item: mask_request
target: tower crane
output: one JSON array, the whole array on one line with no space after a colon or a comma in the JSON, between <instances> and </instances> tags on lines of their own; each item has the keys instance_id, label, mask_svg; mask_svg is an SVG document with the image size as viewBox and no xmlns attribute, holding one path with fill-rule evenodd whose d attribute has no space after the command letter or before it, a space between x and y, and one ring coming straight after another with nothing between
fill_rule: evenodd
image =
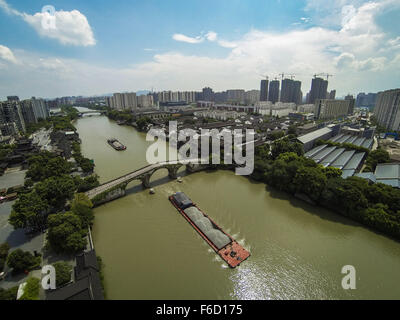
<instances>
[{"instance_id":1,"label":"tower crane","mask_svg":"<svg viewBox=\"0 0 400 320\"><path fill-rule=\"evenodd\" d=\"M326 77L327 81L329 81L329 78L335 76L327 73L319 73L321 74L316 74L315 73L314 78L318 78L316 77L321 76Z\"/></svg>"}]
</instances>

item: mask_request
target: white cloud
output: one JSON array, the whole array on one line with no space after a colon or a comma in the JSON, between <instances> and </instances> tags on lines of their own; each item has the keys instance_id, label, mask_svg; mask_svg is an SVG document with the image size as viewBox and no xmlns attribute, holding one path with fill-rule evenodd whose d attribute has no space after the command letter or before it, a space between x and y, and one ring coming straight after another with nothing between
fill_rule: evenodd
<instances>
[{"instance_id":1,"label":"white cloud","mask_svg":"<svg viewBox=\"0 0 400 320\"><path fill-rule=\"evenodd\" d=\"M173 39L180 42L184 42L192 44L195 44L200 43L204 41L204 38L199 36L194 38L195 37L191 37L181 34L174 34L173 37Z\"/></svg>"},{"instance_id":2,"label":"white cloud","mask_svg":"<svg viewBox=\"0 0 400 320\"><path fill-rule=\"evenodd\" d=\"M178 33L173 35L172 37L175 41L184 42L192 44L196 44L204 42L206 40L213 42L217 41L218 37L217 33L213 31L209 31L208 33L195 37L186 36L186 35Z\"/></svg>"},{"instance_id":3,"label":"white cloud","mask_svg":"<svg viewBox=\"0 0 400 320\"><path fill-rule=\"evenodd\" d=\"M8 47L1 45L0 46L0 59L5 60L3 61L11 62L15 64L17 64L17 61L13 53Z\"/></svg>"},{"instance_id":4,"label":"white cloud","mask_svg":"<svg viewBox=\"0 0 400 320\"><path fill-rule=\"evenodd\" d=\"M92 46L96 44L96 41L93 32L85 15L78 11L79 10L65 11L61 10L54 13L55 21L55 28L45 28L42 22L50 17L49 12L39 12L32 15L26 13L22 13L10 7L4 0L0 0L0 7L8 14L19 16L31 26L40 36L57 40L63 45L86 46Z\"/></svg>"},{"instance_id":5,"label":"white cloud","mask_svg":"<svg viewBox=\"0 0 400 320\"><path fill-rule=\"evenodd\" d=\"M393 48L400 49L400 36L398 37L397 38L388 40L388 43L391 48Z\"/></svg>"},{"instance_id":6,"label":"white cloud","mask_svg":"<svg viewBox=\"0 0 400 320\"><path fill-rule=\"evenodd\" d=\"M216 33L212 31L211 31L207 33L206 36L207 40L212 42L216 41L218 37L217 33Z\"/></svg>"},{"instance_id":7,"label":"white cloud","mask_svg":"<svg viewBox=\"0 0 400 320\"><path fill-rule=\"evenodd\" d=\"M385 64L387 61L387 57L380 57L368 58L364 60L357 60L353 54L349 53L342 53L339 57L335 58L336 66L340 69L344 69L348 72L353 71L350 69L361 71L383 71L385 68Z\"/></svg>"}]
</instances>

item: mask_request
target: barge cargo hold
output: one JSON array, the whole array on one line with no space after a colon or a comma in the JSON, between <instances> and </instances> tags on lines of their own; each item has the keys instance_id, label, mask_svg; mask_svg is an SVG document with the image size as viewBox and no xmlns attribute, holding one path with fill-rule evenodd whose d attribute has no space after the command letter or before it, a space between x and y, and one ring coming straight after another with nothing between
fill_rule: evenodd
<instances>
[{"instance_id":1,"label":"barge cargo hold","mask_svg":"<svg viewBox=\"0 0 400 320\"><path fill-rule=\"evenodd\" d=\"M238 266L250 256L250 253L237 242L228 234L223 231L211 218L202 211L182 192L178 192L168 198L175 207L200 235L213 249L232 269Z\"/></svg>"},{"instance_id":2,"label":"barge cargo hold","mask_svg":"<svg viewBox=\"0 0 400 320\"><path fill-rule=\"evenodd\" d=\"M107 140L108 144L114 148L115 150L119 151L123 151L127 149L127 147L125 146L116 139L112 138Z\"/></svg>"}]
</instances>

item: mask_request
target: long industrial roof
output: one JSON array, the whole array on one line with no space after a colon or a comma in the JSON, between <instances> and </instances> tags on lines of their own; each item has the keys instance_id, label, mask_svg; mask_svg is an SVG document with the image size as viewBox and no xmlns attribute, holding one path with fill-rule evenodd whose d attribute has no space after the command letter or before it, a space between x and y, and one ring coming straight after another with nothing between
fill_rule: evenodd
<instances>
[{"instance_id":1,"label":"long industrial roof","mask_svg":"<svg viewBox=\"0 0 400 320\"><path fill-rule=\"evenodd\" d=\"M345 179L349 177L351 177L355 174L355 170L349 169L347 170L342 170L342 178Z\"/></svg>"},{"instance_id":2,"label":"long industrial roof","mask_svg":"<svg viewBox=\"0 0 400 320\"><path fill-rule=\"evenodd\" d=\"M339 143L344 143L352 137L350 135L346 135L336 141Z\"/></svg>"},{"instance_id":3,"label":"long industrial roof","mask_svg":"<svg viewBox=\"0 0 400 320\"><path fill-rule=\"evenodd\" d=\"M314 148L305 154L305 157L310 158L311 158L321 151L321 150L325 149L328 145L321 145L319 146L318 146Z\"/></svg>"},{"instance_id":4,"label":"long industrial roof","mask_svg":"<svg viewBox=\"0 0 400 320\"><path fill-rule=\"evenodd\" d=\"M345 148L341 148L337 149L332 152L321 162L322 165L327 166L328 166L336 160L345 150Z\"/></svg>"},{"instance_id":5,"label":"long industrial roof","mask_svg":"<svg viewBox=\"0 0 400 320\"><path fill-rule=\"evenodd\" d=\"M335 142L344 136L342 135L344 134L340 134L336 136L331 139L330 140L330 141Z\"/></svg>"},{"instance_id":6,"label":"long industrial roof","mask_svg":"<svg viewBox=\"0 0 400 320\"><path fill-rule=\"evenodd\" d=\"M355 170L357 169L364 158L366 154L364 153L366 152L361 152L363 153L356 153L346 165L344 168L344 170L351 170L349 169Z\"/></svg>"},{"instance_id":7,"label":"long industrial roof","mask_svg":"<svg viewBox=\"0 0 400 320\"><path fill-rule=\"evenodd\" d=\"M400 179L400 164L394 164L378 164L375 173L377 180L386 179Z\"/></svg>"},{"instance_id":8,"label":"long industrial roof","mask_svg":"<svg viewBox=\"0 0 400 320\"><path fill-rule=\"evenodd\" d=\"M328 155L336 149L336 147L330 147L325 149L324 149L321 151L311 159L315 160L314 161L318 163L328 156Z\"/></svg>"},{"instance_id":9,"label":"long industrial roof","mask_svg":"<svg viewBox=\"0 0 400 320\"><path fill-rule=\"evenodd\" d=\"M365 138L361 137L363 138L358 138L357 140L352 143L357 146L361 146L364 142L366 139L367 138Z\"/></svg>"},{"instance_id":10,"label":"long industrial roof","mask_svg":"<svg viewBox=\"0 0 400 320\"><path fill-rule=\"evenodd\" d=\"M332 132L332 129L325 127L323 128L322 128L307 134L302 136L298 137L298 139L301 143L305 144L314 140L316 140L322 137L327 134Z\"/></svg>"},{"instance_id":11,"label":"long industrial roof","mask_svg":"<svg viewBox=\"0 0 400 320\"><path fill-rule=\"evenodd\" d=\"M362 147L370 149L372 146L374 141L372 140L374 139L367 139L362 145Z\"/></svg>"},{"instance_id":12,"label":"long industrial roof","mask_svg":"<svg viewBox=\"0 0 400 320\"><path fill-rule=\"evenodd\" d=\"M353 150L349 151L347 151L342 154L331 166L334 167L341 169L346 165L355 153L355 151Z\"/></svg>"}]
</instances>

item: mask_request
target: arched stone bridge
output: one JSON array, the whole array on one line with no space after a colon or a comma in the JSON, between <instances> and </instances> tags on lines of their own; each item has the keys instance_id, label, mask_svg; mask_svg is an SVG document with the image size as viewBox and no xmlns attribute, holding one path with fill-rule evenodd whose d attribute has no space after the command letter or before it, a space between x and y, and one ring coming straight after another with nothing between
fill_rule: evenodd
<instances>
[{"instance_id":1,"label":"arched stone bridge","mask_svg":"<svg viewBox=\"0 0 400 320\"><path fill-rule=\"evenodd\" d=\"M143 188L150 188L150 180L152 175L157 171L163 169L168 169L168 176L172 179L176 179L178 170L185 165L188 172L197 172L205 169L209 166L201 164L199 159L190 159L192 160L174 161L170 161L153 164L137 170L118 178L103 184L85 193L92 201L96 206L116 199L125 196L126 192L126 188L129 183L135 180L141 180Z\"/></svg>"},{"instance_id":2,"label":"arched stone bridge","mask_svg":"<svg viewBox=\"0 0 400 320\"><path fill-rule=\"evenodd\" d=\"M80 116L80 117L86 114L102 114L102 115L106 114L106 111L102 110L89 110L87 111L81 111L79 112L78 110L78 116Z\"/></svg>"}]
</instances>

